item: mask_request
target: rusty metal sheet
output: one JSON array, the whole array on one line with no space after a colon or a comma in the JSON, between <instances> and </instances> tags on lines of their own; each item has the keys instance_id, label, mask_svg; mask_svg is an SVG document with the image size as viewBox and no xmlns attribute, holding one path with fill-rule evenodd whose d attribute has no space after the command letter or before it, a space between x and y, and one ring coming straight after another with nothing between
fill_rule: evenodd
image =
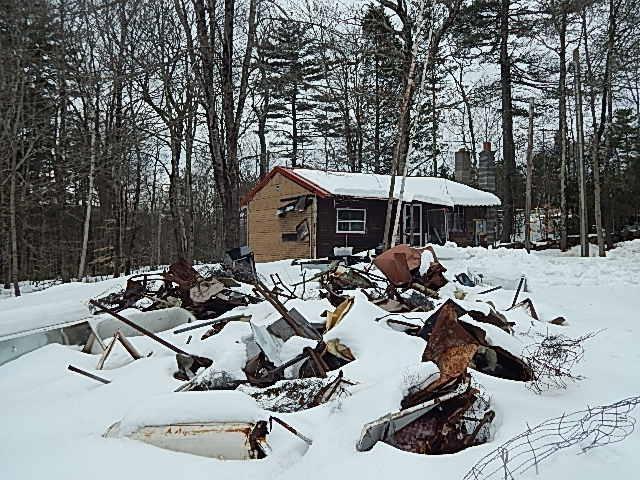
<instances>
[{"instance_id":1,"label":"rusty metal sheet","mask_svg":"<svg viewBox=\"0 0 640 480\"><path fill-rule=\"evenodd\" d=\"M197 271L193 268L191 264L184 259L180 259L169 266L168 270L164 275L165 279L178 284L181 289L188 290L201 278Z\"/></svg>"},{"instance_id":2,"label":"rusty metal sheet","mask_svg":"<svg viewBox=\"0 0 640 480\"><path fill-rule=\"evenodd\" d=\"M375 258L374 263L377 268L382 272L393 285L398 286L406 285L412 281L411 268L409 268L408 261L406 255L402 252L394 250L399 247L394 247L394 248L386 251Z\"/></svg>"},{"instance_id":3,"label":"rusty metal sheet","mask_svg":"<svg viewBox=\"0 0 640 480\"><path fill-rule=\"evenodd\" d=\"M432 262L428 268L426 273L423 275L422 282L425 287L437 291L449 282L444 276L443 273L448 270L438 262Z\"/></svg>"},{"instance_id":4,"label":"rusty metal sheet","mask_svg":"<svg viewBox=\"0 0 640 480\"><path fill-rule=\"evenodd\" d=\"M452 302L446 302L437 312L437 316L423 356L423 361L433 360L440 367L440 362L442 362L447 354L447 352L456 347L465 347L469 345L477 345L480 343L473 337L462 327L458 321L458 315L455 307ZM458 349L450 353L455 353L466 352L465 349Z\"/></svg>"}]
</instances>

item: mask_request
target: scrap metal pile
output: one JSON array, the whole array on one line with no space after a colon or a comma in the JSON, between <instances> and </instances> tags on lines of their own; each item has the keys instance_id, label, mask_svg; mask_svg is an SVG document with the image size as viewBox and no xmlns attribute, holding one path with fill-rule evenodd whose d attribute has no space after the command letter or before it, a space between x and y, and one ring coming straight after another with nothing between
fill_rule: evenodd
<instances>
[{"instance_id":1,"label":"scrap metal pile","mask_svg":"<svg viewBox=\"0 0 640 480\"><path fill-rule=\"evenodd\" d=\"M365 329L384 324L388 335L405 334L424 344L423 355L415 358L416 363L437 365L437 372L408 385L396 410L365 424L356 448L360 451L370 450L379 440L406 451L423 454L449 454L490 440L494 415L488 395L474 377L474 371L510 380L532 382L537 378L531 363L511 347L515 324L491 302L481 300L477 286L464 274L458 276L443 295L446 270L431 247L420 249L401 244L377 256L372 262L356 257L340 260L293 262L303 271L301 282L287 283L274 273L269 280L257 273L250 255L245 255L241 267L200 271L181 259L162 273L132 276L123 291L90 301L99 319L93 326L92 340L85 350L102 354L96 369L100 371L118 341L134 361L145 356L132 344L130 337L141 334L175 353L177 367L173 377L183 382L175 391L233 390L238 395L250 396L266 411L285 413L296 412L348 397L361 386L359 379L350 378L344 367L357 360L358 350L342 336L344 323ZM267 454L256 439L268 434L266 419L246 426L246 438L253 438L251 451L236 453L238 458L259 458ZM218 358L226 354L215 338L232 337L234 347L244 353L242 368L228 368ZM512 311L529 315L534 321L540 321L530 300L518 304L514 298ZM365 318L353 312L357 302L369 303L370 312L383 312L376 317ZM71 366L71 370L106 384L110 380ZM307 443L312 441L278 418L274 419ZM135 438L162 436L160 430L150 430ZM475 301L464 300L471 288L476 288ZM331 306L316 315L311 311L319 305ZM166 321L172 314L177 320L171 324ZM184 346L175 344L187 335ZM157 444L174 444L165 438ZM199 336L199 341L191 343L193 336Z\"/></svg>"}]
</instances>

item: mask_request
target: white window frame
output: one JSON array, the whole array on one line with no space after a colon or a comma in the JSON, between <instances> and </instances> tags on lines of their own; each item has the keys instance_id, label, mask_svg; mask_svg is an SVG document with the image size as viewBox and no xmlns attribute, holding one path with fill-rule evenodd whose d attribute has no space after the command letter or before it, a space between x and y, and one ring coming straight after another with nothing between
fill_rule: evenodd
<instances>
[{"instance_id":1,"label":"white window frame","mask_svg":"<svg viewBox=\"0 0 640 480\"><path fill-rule=\"evenodd\" d=\"M336 233L347 234L366 234L367 210L362 208L336 208ZM339 216L339 212L348 210L349 211L357 211L364 212L364 216L363 220L340 220ZM339 229L339 222L354 222L363 223L363 229L357 231L353 230L345 231Z\"/></svg>"}]
</instances>

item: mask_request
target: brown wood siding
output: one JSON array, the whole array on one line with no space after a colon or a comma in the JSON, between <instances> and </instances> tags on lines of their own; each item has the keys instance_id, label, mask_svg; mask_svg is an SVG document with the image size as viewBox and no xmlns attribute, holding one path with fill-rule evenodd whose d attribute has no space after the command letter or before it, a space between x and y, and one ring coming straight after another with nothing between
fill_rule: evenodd
<instances>
[{"instance_id":1,"label":"brown wood siding","mask_svg":"<svg viewBox=\"0 0 640 480\"><path fill-rule=\"evenodd\" d=\"M374 248L383 242L387 200L361 199L345 197L336 197L334 198L318 199L318 222L317 245L317 256L322 258L333 254L333 247L338 246L353 246L354 253ZM349 208L366 209L366 222L364 234L352 233L347 234L341 233L336 233L336 208Z\"/></svg>"},{"instance_id":2,"label":"brown wood siding","mask_svg":"<svg viewBox=\"0 0 640 480\"><path fill-rule=\"evenodd\" d=\"M254 253L256 261L260 262L291 258L310 258L313 254L315 227L313 223L313 205L309 206L304 212L290 212L282 216L277 216L277 209L286 204L282 199L311 193L296 183L278 173L261 189L259 190L248 204L248 244ZM306 219L309 223L310 236L303 241L282 241L282 233L295 233L297 225Z\"/></svg>"}]
</instances>

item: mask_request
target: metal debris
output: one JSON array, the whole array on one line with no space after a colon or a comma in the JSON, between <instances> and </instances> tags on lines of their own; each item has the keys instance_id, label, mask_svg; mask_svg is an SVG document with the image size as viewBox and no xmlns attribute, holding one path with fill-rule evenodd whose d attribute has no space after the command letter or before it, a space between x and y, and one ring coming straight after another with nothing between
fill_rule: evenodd
<instances>
[{"instance_id":1,"label":"metal debris","mask_svg":"<svg viewBox=\"0 0 640 480\"><path fill-rule=\"evenodd\" d=\"M199 368L206 368L212 366L213 360L204 357L193 355L168 342L152 332L100 304L100 303L94 300L90 300L90 303L100 311L109 314L120 321L137 330L144 335L152 339L176 353L176 358L178 365L178 370L174 375L175 378L183 380L191 380Z\"/></svg>"},{"instance_id":2,"label":"metal debris","mask_svg":"<svg viewBox=\"0 0 640 480\"><path fill-rule=\"evenodd\" d=\"M370 450L377 441L382 441L402 450L422 454L442 454L455 453L468 447L486 442L489 437L489 426L496 414L489 407L488 396L482 392L478 386L472 386L470 382L464 382L457 385L457 389L438 392L430 399L424 402L389 414L364 426L362 433L356 448L360 451Z\"/></svg>"},{"instance_id":3,"label":"metal debris","mask_svg":"<svg viewBox=\"0 0 640 480\"><path fill-rule=\"evenodd\" d=\"M112 382L111 381L99 376L98 376L86 371L72 365L68 365L68 370L82 375L88 378L95 380L104 384L108 384Z\"/></svg>"}]
</instances>

